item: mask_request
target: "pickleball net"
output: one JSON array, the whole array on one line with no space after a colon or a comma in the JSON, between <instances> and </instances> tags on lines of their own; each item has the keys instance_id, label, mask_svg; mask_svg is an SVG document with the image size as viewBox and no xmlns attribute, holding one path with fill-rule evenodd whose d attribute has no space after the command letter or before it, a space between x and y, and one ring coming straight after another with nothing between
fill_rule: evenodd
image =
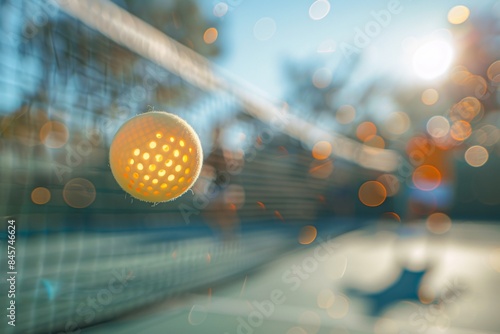
<instances>
[{"instance_id":1,"label":"pickleball net","mask_svg":"<svg viewBox=\"0 0 500 334\"><path fill-rule=\"evenodd\" d=\"M2 217L15 217L18 225L17 258L17 328L5 327L5 333L24 333L70 332L135 310L149 304L232 276L261 264L296 242L279 227L264 232L246 231L242 239L221 242L216 230L239 230L247 222L276 223L314 221L322 201L317 196L326 189L322 173L333 168L330 160L317 166L310 163L310 149L319 140L330 142L333 156L372 170L391 171L398 165L395 152L367 147L302 119L282 101L273 100L210 63L207 59L126 11L128 2L75 1L47 2L29 1L2 1L2 31L6 37L0 41L1 105L1 172ZM120 189L111 175L108 163L109 145L117 129L129 118L148 110L166 110L182 117L197 131L204 147L207 168L201 176L202 182L195 192L206 197L184 196L174 202L157 205L134 201ZM244 150L222 146L224 131L249 143ZM112 279L121 280L123 289L112 290L109 284ZM88 306L89 298L98 300L99 307ZM208 221L211 229L202 226ZM2 254L2 264L8 259Z\"/></svg>"}]
</instances>

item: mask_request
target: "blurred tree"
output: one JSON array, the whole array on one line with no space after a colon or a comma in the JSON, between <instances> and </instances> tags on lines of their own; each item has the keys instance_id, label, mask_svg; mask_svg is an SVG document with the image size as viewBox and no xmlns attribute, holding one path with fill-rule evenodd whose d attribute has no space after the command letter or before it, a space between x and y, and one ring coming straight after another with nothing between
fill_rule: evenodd
<instances>
[{"instance_id":1,"label":"blurred tree","mask_svg":"<svg viewBox=\"0 0 500 334\"><path fill-rule=\"evenodd\" d=\"M450 210L451 192L458 196L454 202L453 211L471 216L475 210L472 206L457 205L465 195L471 205L480 205L482 212L492 212L482 206L486 203L500 203L500 192L486 189L482 191L472 184L471 177L459 177L465 173L475 173L476 169L465 163L464 152L473 145L483 145L488 149L490 163L497 163L500 149L500 113L500 92L499 87L500 65L493 66L500 57L500 47L498 18L486 5L484 10L477 10L465 23L450 26L457 55L449 76L440 82L402 82L389 76L383 77L369 77L362 80L354 80L355 72L362 64L363 56L352 64L339 64L333 70L315 59L306 63L288 62L285 66L285 78L289 85L287 96L290 106L299 110L300 116L319 125L345 134L357 140L356 129L361 122L370 121L376 125L377 134L383 137L385 147L398 150L412 169L428 163L439 170L441 186L435 191L423 192L428 201L425 210L417 209L423 216L440 210ZM400 213L410 202L415 186L410 175L396 175L403 186L399 192L403 203L397 207ZM428 121L434 116L444 117L451 127L445 136L432 136L428 128ZM348 124L339 123L334 117L338 107L345 102L355 107L356 119ZM377 179L376 174L351 168L350 174L360 171L363 178ZM426 95L429 91L437 96L435 101L431 101ZM325 120L333 120L332 124L325 125ZM413 212L413 217L422 216L417 212ZM458 165L460 169L457 174L454 168Z\"/></svg>"},{"instance_id":2,"label":"blurred tree","mask_svg":"<svg viewBox=\"0 0 500 334\"><path fill-rule=\"evenodd\" d=\"M203 38L204 33L208 28L217 26L215 21L209 21L202 14L195 0L157 0L149 1L146 7L141 1L131 0L125 0L126 8L132 13L186 46L205 56L212 57L218 56L221 52L219 44L215 43L206 44Z\"/></svg>"},{"instance_id":3,"label":"blurred tree","mask_svg":"<svg viewBox=\"0 0 500 334\"><path fill-rule=\"evenodd\" d=\"M0 97L4 102L0 107L0 137L2 154L9 154L12 160L3 159L2 192L10 200L2 205L9 208L9 212L26 212L40 208L29 201L29 194L35 185L32 170L7 168L8 163L11 167L28 158L33 169L48 164L54 167L46 171L45 182L59 189L72 177L90 177L95 185L104 191L122 193L110 179L107 157L107 146L117 127L130 117L151 108L188 107L204 94L201 90L186 83L168 71L126 49L60 10L49 1L28 0L24 1L2 0L0 4L3 18L0 27L6 38L0 41L0 64L1 82ZM221 51L218 43L205 43L203 38L204 32L215 24L202 15L196 2L191 0L175 0L145 2L128 0L116 0L116 4L204 56L213 57L219 55ZM63 122L69 131L68 141L63 147L56 149L45 147L40 138L40 130L44 123L55 120ZM10 184L13 174L25 174L26 184L17 185L16 195L10 191L15 188ZM51 202L56 206L65 203Z\"/></svg>"}]
</instances>

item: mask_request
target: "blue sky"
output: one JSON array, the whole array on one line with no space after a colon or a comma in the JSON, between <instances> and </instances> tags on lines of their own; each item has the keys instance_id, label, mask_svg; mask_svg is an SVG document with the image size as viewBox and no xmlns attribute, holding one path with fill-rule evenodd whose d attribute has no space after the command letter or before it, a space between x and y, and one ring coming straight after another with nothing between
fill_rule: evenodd
<instances>
[{"instance_id":1,"label":"blue sky","mask_svg":"<svg viewBox=\"0 0 500 334\"><path fill-rule=\"evenodd\" d=\"M220 19L213 14L214 6L221 1L200 1L203 10L208 17L219 23L219 42L223 49L223 55L215 61L218 65L244 80L275 97L282 98L286 88L283 75L283 63L287 60L299 60L305 63L318 58L321 67L324 63L333 70L345 56L341 49L345 49L347 44L352 45L357 29L364 29L369 22L374 20L372 13L387 9L392 0L374 1L361 0L347 1L330 1L330 10L327 16L320 20L312 20L309 16L309 9L314 0L285 2L264 0L227 0L228 12ZM364 66L370 71L363 71L363 75L373 75L378 72L391 71L400 75L406 71L404 61L400 56L403 41L409 37L421 38L438 29L448 28L447 15L451 7L458 5L467 5L471 10L471 15L480 8L492 7L495 1L468 1L446 0L437 1L427 0L400 0L398 14L392 14L388 25L381 28L380 33L370 39L370 44L361 50L366 53ZM276 29L272 37L266 40L259 40L254 35L254 27L261 18L268 18L274 21ZM335 41L337 51L318 54L317 49L324 41Z\"/></svg>"}]
</instances>

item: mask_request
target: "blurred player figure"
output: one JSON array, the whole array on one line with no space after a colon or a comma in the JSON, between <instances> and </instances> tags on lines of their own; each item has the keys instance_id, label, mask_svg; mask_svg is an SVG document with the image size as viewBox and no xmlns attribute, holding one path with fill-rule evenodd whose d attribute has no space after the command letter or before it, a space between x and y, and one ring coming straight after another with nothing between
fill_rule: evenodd
<instances>
[{"instance_id":1,"label":"blurred player figure","mask_svg":"<svg viewBox=\"0 0 500 334\"><path fill-rule=\"evenodd\" d=\"M228 196L226 196L227 189L230 183L234 184L236 176L230 174L230 169L234 166L226 160L228 152L224 151L220 144L220 128L216 128L214 132L214 148L205 161L199 178L192 190L197 194L204 194L207 200L206 205L202 211L202 215L207 224L213 229L221 233L223 239L228 240L232 239L239 225L239 219L236 206L228 200Z\"/></svg>"},{"instance_id":2,"label":"blurred player figure","mask_svg":"<svg viewBox=\"0 0 500 334\"><path fill-rule=\"evenodd\" d=\"M428 136L424 135L419 135L412 138L407 145L407 151L410 161L415 168L411 180L408 181L409 186L408 193L408 208L407 217L410 219L424 217L436 211L445 212L450 209L454 195L454 184L455 176L453 155L451 150L452 146L437 144Z\"/></svg>"}]
</instances>

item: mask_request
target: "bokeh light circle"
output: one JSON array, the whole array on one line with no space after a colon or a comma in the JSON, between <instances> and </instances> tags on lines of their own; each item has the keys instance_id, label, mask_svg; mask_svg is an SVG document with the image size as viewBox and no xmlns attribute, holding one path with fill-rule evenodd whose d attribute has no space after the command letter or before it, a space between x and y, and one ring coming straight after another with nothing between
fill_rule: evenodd
<instances>
[{"instance_id":1,"label":"bokeh light circle","mask_svg":"<svg viewBox=\"0 0 500 334\"><path fill-rule=\"evenodd\" d=\"M468 122L472 121L473 119L481 113L482 108L482 104L477 98L473 97L466 97L454 105L453 106L450 111L450 119L453 121L464 120Z\"/></svg>"},{"instance_id":2,"label":"bokeh light circle","mask_svg":"<svg viewBox=\"0 0 500 334\"><path fill-rule=\"evenodd\" d=\"M44 145L50 148L59 148L65 145L68 140L69 136L69 132L67 128L63 123L56 121L49 121L44 124L40 130L40 139Z\"/></svg>"},{"instance_id":3,"label":"bokeh light circle","mask_svg":"<svg viewBox=\"0 0 500 334\"><path fill-rule=\"evenodd\" d=\"M321 68L320 68L315 71L312 77L312 82L315 87L319 89L327 88L330 84L332 79L332 75L331 70L325 67Z\"/></svg>"},{"instance_id":4,"label":"bokeh light circle","mask_svg":"<svg viewBox=\"0 0 500 334\"><path fill-rule=\"evenodd\" d=\"M443 213L442 213L437 212L432 214L427 218L426 223L428 230L436 234L442 234L446 232L451 228L452 222L449 216Z\"/></svg>"},{"instance_id":5,"label":"bokeh light circle","mask_svg":"<svg viewBox=\"0 0 500 334\"><path fill-rule=\"evenodd\" d=\"M332 152L332 147L330 143L326 141L318 141L313 147L312 151L312 155L315 159L320 160L324 160L328 158Z\"/></svg>"},{"instance_id":6,"label":"bokeh light circle","mask_svg":"<svg viewBox=\"0 0 500 334\"><path fill-rule=\"evenodd\" d=\"M424 90L421 97L422 102L426 105L433 105L438 101L439 97L439 93L435 89L431 88Z\"/></svg>"},{"instance_id":7,"label":"bokeh light circle","mask_svg":"<svg viewBox=\"0 0 500 334\"><path fill-rule=\"evenodd\" d=\"M471 134L472 130L471 126L469 122L462 120L460 120L453 123L450 130L450 134L452 138L458 141L463 141L467 139Z\"/></svg>"},{"instance_id":8,"label":"bokeh light circle","mask_svg":"<svg viewBox=\"0 0 500 334\"><path fill-rule=\"evenodd\" d=\"M218 32L216 28L212 27L211 27L204 31L203 39L206 44L211 44L215 42L217 40L218 36Z\"/></svg>"},{"instance_id":9,"label":"bokeh light circle","mask_svg":"<svg viewBox=\"0 0 500 334\"><path fill-rule=\"evenodd\" d=\"M489 158L489 154L487 150L483 147L478 145L477 145L470 147L465 153L465 159L468 164L473 167L480 167L484 165L488 160Z\"/></svg>"},{"instance_id":10,"label":"bokeh light circle","mask_svg":"<svg viewBox=\"0 0 500 334\"><path fill-rule=\"evenodd\" d=\"M163 202L172 200L184 194L194 183L200 174L203 158L201 144L197 135L190 125L178 116L165 112L154 111L138 115L129 120L117 131L110 148L110 166L114 177L121 188L134 197L144 201L153 202Z\"/></svg>"},{"instance_id":11,"label":"bokeh light circle","mask_svg":"<svg viewBox=\"0 0 500 334\"><path fill-rule=\"evenodd\" d=\"M302 228L299 235L299 243L305 245L312 243L316 238L317 234L317 231L315 227L310 225L307 225Z\"/></svg>"},{"instance_id":12,"label":"bokeh light circle","mask_svg":"<svg viewBox=\"0 0 500 334\"><path fill-rule=\"evenodd\" d=\"M331 7L329 1L325 0L316 0L311 5L309 9L309 15L311 19L316 20L320 20L324 18L328 15L329 12Z\"/></svg>"},{"instance_id":13,"label":"bokeh light circle","mask_svg":"<svg viewBox=\"0 0 500 334\"><path fill-rule=\"evenodd\" d=\"M436 138L440 138L444 137L448 134L450 130L450 126L449 122L445 117L441 116L433 116L428 120L426 128L427 128L427 132L433 137Z\"/></svg>"},{"instance_id":14,"label":"bokeh light circle","mask_svg":"<svg viewBox=\"0 0 500 334\"><path fill-rule=\"evenodd\" d=\"M40 205L46 204L51 198L51 194L49 190L47 188L43 187L38 187L32 190L31 197L33 203Z\"/></svg>"},{"instance_id":15,"label":"bokeh light circle","mask_svg":"<svg viewBox=\"0 0 500 334\"><path fill-rule=\"evenodd\" d=\"M386 119L384 123L385 130L392 135L398 136L404 134L410 128L411 122L410 118L406 113L402 112L392 112Z\"/></svg>"},{"instance_id":16,"label":"bokeh light circle","mask_svg":"<svg viewBox=\"0 0 500 334\"><path fill-rule=\"evenodd\" d=\"M335 319L340 319L346 316L349 310L349 300L346 296L342 295L337 295L339 296L335 296L335 299L333 305L328 309L327 310L328 315L332 318Z\"/></svg>"},{"instance_id":17,"label":"bokeh light circle","mask_svg":"<svg viewBox=\"0 0 500 334\"><path fill-rule=\"evenodd\" d=\"M375 124L371 122L367 121L358 125L357 129L356 130L356 136L357 136L359 140L364 141L368 138L377 134L377 128Z\"/></svg>"},{"instance_id":18,"label":"bokeh light circle","mask_svg":"<svg viewBox=\"0 0 500 334\"><path fill-rule=\"evenodd\" d=\"M385 212L382 216L381 218L386 221L395 222L401 223L401 218L397 213L393 212Z\"/></svg>"},{"instance_id":19,"label":"bokeh light circle","mask_svg":"<svg viewBox=\"0 0 500 334\"><path fill-rule=\"evenodd\" d=\"M459 5L450 9L448 13L448 21L452 24L458 25L464 22L469 18L470 12L469 8L465 6L461 5Z\"/></svg>"},{"instance_id":20,"label":"bokeh light circle","mask_svg":"<svg viewBox=\"0 0 500 334\"><path fill-rule=\"evenodd\" d=\"M328 309L329 308L333 305L335 298L335 296L331 289L325 289L321 291L320 291L317 296L317 304L320 308L324 309Z\"/></svg>"},{"instance_id":21,"label":"bokeh light circle","mask_svg":"<svg viewBox=\"0 0 500 334\"><path fill-rule=\"evenodd\" d=\"M376 135L371 135L373 136L369 136L364 140L364 144L368 146L377 148L382 149L386 148L385 147L385 143L384 139L380 136Z\"/></svg>"},{"instance_id":22,"label":"bokeh light circle","mask_svg":"<svg viewBox=\"0 0 500 334\"><path fill-rule=\"evenodd\" d=\"M500 83L500 60L497 60L490 65L487 71L487 75L488 77L492 82L497 84Z\"/></svg>"},{"instance_id":23,"label":"bokeh light circle","mask_svg":"<svg viewBox=\"0 0 500 334\"><path fill-rule=\"evenodd\" d=\"M435 167L431 165L422 165L415 169L413 173L412 179L415 186L419 189L425 191L430 191L436 189L440 185L441 181L441 174L439 170Z\"/></svg>"},{"instance_id":24,"label":"bokeh light circle","mask_svg":"<svg viewBox=\"0 0 500 334\"><path fill-rule=\"evenodd\" d=\"M268 40L272 38L276 31L276 24L275 22L272 18L266 17L260 19L255 23L254 28L254 36L259 40L263 41Z\"/></svg>"},{"instance_id":25,"label":"bokeh light circle","mask_svg":"<svg viewBox=\"0 0 500 334\"><path fill-rule=\"evenodd\" d=\"M474 130L474 135L476 142L484 146L491 146L497 144L500 140L500 129L491 124L486 124L479 129L475 131Z\"/></svg>"},{"instance_id":26,"label":"bokeh light circle","mask_svg":"<svg viewBox=\"0 0 500 334\"><path fill-rule=\"evenodd\" d=\"M229 7L225 2L220 2L216 4L213 9L213 14L217 17L222 17L228 13Z\"/></svg>"},{"instance_id":27,"label":"bokeh light circle","mask_svg":"<svg viewBox=\"0 0 500 334\"><path fill-rule=\"evenodd\" d=\"M371 207L375 207L380 205L386 200L387 196L387 191L382 183L377 181L366 181L360 188L358 192L358 196L360 201L365 205Z\"/></svg>"},{"instance_id":28,"label":"bokeh light circle","mask_svg":"<svg viewBox=\"0 0 500 334\"><path fill-rule=\"evenodd\" d=\"M66 203L70 206L76 208L83 208L87 207L93 203L96 197L96 191L95 187L92 182L86 179L80 178L74 178L67 182L63 189L63 197Z\"/></svg>"},{"instance_id":29,"label":"bokeh light circle","mask_svg":"<svg viewBox=\"0 0 500 334\"><path fill-rule=\"evenodd\" d=\"M354 107L350 105L343 105L338 108L338 109L336 113L336 120L341 124L348 124L352 122L355 118L356 112Z\"/></svg>"}]
</instances>

